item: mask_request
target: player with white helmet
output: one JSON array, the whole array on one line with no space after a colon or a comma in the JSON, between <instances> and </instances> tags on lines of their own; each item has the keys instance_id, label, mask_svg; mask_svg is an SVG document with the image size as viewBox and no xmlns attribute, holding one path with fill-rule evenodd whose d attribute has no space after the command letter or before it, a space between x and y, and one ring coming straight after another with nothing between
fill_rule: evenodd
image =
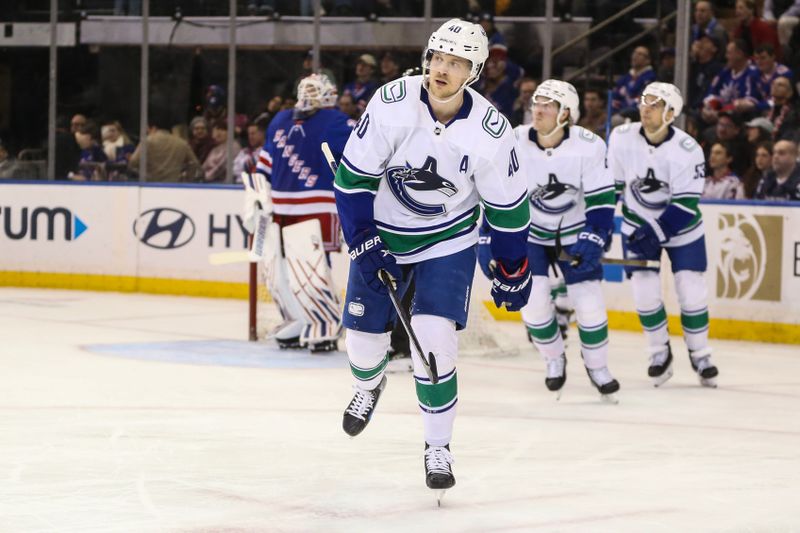
<instances>
[{"instance_id":1,"label":"player with white helmet","mask_svg":"<svg viewBox=\"0 0 800 533\"><path fill-rule=\"evenodd\" d=\"M281 349L308 347L312 352L335 350L342 331L340 320L340 302L333 286L327 254L340 248L339 223L333 190L333 174L319 148L322 142L328 142L335 154L341 154L352 128L346 115L332 108L336 100L336 88L325 75L311 74L299 82L296 108L279 112L269 125L264 146L260 153L255 173L242 175L246 190L244 225L254 235L254 254L264 260L267 286L285 321L271 333Z\"/></svg>"},{"instance_id":2,"label":"player with white helmet","mask_svg":"<svg viewBox=\"0 0 800 533\"><path fill-rule=\"evenodd\" d=\"M531 297L521 313L528 331L547 366L545 383L548 389L559 394L566 380L566 363L564 343L552 301L548 270L557 265L565 280L568 294L576 314L583 362L591 382L605 400L613 401L619 385L608 370L608 320L600 283L604 275L600 260L610 243L613 227L614 183L604 164L605 142L593 133L575 124L579 118L579 99L575 88L568 82L550 79L540 84L531 99L533 123L515 128L519 150L519 159L528 183L531 224L528 239L528 256L533 276ZM555 238L559 230L563 247L575 260L569 261L556 257Z\"/></svg>"},{"instance_id":3,"label":"player with white helmet","mask_svg":"<svg viewBox=\"0 0 800 533\"><path fill-rule=\"evenodd\" d=\"M704 186L705 162L702 149L687 133L671 125L682 111L683 99L677 87L669 83L653 82L643 90L639 107L641 121L623 125L613 130L609 140L608 164L623 199L623 248L627 257L645 259L659 259L664 249L669 256L681 311L681 321L692 367L704 386L714 386L718 371L711 361L711 349L708 345L708 327L707 288L703 274L707 267L703 222L698 203ZM673 360L667 329L667 317L661 295L659 270L625 267L631 282L636 308L649 345L650 364L648 373L657 387L671 377Z\"/></svg>"},{"instance_id":4,"label":"player with white helmet","mask_svg":"<svg viewBox=\"0 0 800 533\"><path fill-rule=\"evenodd\" d=\"M479 25L453 18L431 34L423 61L423 74L394 80L377 90L348 141L336 175L336 198L345 239L349 246L351 262L343 320L355 394L343 416L343 428L351 437L360 433L369 422L386 381L385 372L390 331L396 317L383 276L388 274L401 297L413 276L415 289L410 322L424 353L433 353L438 366L438 380L429 378L419 352L413 349L414 380L424 428L426 485L433 489L447 489L455 483L450 445L457 401L457 330L465 328L476 259L477 223L482 203L492 228L492 253L497 265L491 292L496 305L517 311L526 303L531 285L525 244L529 220L526 183L515 156L513 131L501 113L467 85L478 77L488 54L487 36Z\"/></svg>"}]
</instances>

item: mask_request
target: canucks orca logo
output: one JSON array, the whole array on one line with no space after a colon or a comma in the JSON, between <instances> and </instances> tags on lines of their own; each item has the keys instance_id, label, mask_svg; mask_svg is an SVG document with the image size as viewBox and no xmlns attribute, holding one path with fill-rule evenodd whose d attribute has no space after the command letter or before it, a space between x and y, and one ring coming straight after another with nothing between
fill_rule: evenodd
<instances>
[{"instance_id":1,"label":"canucks orca logo","mask_svg":"<svg viewBox=\"0 0 800 533\"><path fill-rule=\"evenodd\" d=\"M407 162L405 167L390 167L386 172L390 189L399 202L412 212L422 216L431 217L446 213L445 205L437 202L440 193L450 198L459 191L452 182L439 175L437 169L437 161L433 157L428 156L421 168L414 168Z\"/></svg>"},{"instance_id":2,"label":"canucks orca logo","mask_svg":"<svg viewBox=\"0 0 800 533\"><path fill-rule=\"evenodd\" d=\"M652 168L648 168L645 178L637 177L631 184L631 191L638 203L645 207L652 209L660 209L666 207L670 200L670 191L669 184L657 179Z\"/></svg>"},{"instance_id":3,"label":"canucks orca logo","mask_svg":"<svg viewBox=\"0 0 800 533\"><path fill-rule=\"evenodd\" d=\"M576 197L578 193L578 189L572 185L558 181L557 176L552 173L549 176L547 184L538 187L530 194L530 201L534 208L545 213L554 214L559 214L564 213L572 209L576 204Z\"/></svg>"}]
</instances>

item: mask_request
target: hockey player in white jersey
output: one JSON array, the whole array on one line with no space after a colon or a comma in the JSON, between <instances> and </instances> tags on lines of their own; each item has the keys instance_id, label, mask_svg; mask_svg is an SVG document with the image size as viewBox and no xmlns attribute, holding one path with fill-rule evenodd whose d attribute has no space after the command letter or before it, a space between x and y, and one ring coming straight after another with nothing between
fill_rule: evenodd
<instances>
[{"instance_id":1,"label":"hockey player in white jersey","mask_svg":"<svg viewBox=\"0 0 800 533\"><path fill-rule=\"evenodd\" d=\"M495 304L516 311L526 303L531 288L526 249L526 237L529 224L526 183L514 154L514 135L506 119L479 94L467 86L478 77L488 54L487 38L481 26L453 18L431 34L423 61L423 76L408 76L384 85L375 93L348 141L335 180L336 201L351 262L343 320L355 394L343 416L343 430L352 437L360 433L370 421L385 383L389 332L396 317L380 272L389 273L401 296L412 276L416 283L410 321L424 352L433 352L438 363L439 382L435 384L426 375L419 353L413 349L414 379L424 427L426 485L433 489L447 489L455 483L450 446L457 401L457 331L465 327L476 259L477 223L482 203L492 228L492 253L497 265L491 291Z\"/></svg>"},{"instance_id":2,"label":"hockey player in white jersey","mask_svg":"<svg viewBox=\"0 0 800 533\"><path fill-rule=\"evenodd\" d=\"M532 98L532 124L519 126L514 130L518 141L520 163L526 176L530 193L531 224L528 239L528 255L533 277L531 298L521 313L528 331L547 366L545 384L548 389L560 393L566 379L566 363L564 343L550 295L549 266L557 264L563 275L576 313L583 362L591 382L606 400L620 388L608 369L608 320L601 287L603 271L600 261L612 235L615 197L613 180L605 167L605 143L599 136L575 124L579 118L579 99L575 88L567 82L550 79L540 84ZM573 262L557 259L554 238L560 225L563 247L577 260Z\"/></svg>"},{"instance_id":3,"label":"hockey player in white jersey","mask_svg":"<svg viewBox=\"0 0 800 533\"><path fill-rule=\"evenodd\" d=\"M623 125L613 130L609 140L608 163L618 189L623 195L623 249L627 257L642 259L659 259L664 248L669 256L681 311L681 323L692 366L703 385L714 386L718 371L711 361L711 349L708 344L708 329L707 288L703 274L707 267L703 222L698 203L704 186L705 166L703 152L695 140L671 123L680 115L684 101L677 87L669 83L653 82L643 91L639 108L642 121ZM650 359L648 373L657 387L672 377L673 358L667 331L667 317L662 300L659 270L625 267L631 281L636 308L648 342Z\"/></svg>"}]
</instances>

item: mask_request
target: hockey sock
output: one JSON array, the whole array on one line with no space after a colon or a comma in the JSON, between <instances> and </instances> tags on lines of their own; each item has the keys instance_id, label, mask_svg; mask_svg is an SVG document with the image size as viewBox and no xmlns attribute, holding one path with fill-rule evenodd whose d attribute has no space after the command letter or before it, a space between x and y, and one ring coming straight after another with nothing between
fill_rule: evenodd
<instances>
[{"instance_id":1,"label":"hockey sock","mask_svg":"<svg viewBox=\"0 0 800 533\"><path fill-rule=\"evenodd\" d=\"M454 321L445 318L431 315L414 315L411 320L411 324L423 350L435 354L438 367L439 381L435 386L428 378L423 368L418 355L412 346L416 392L423 420L425 441L432 446L443 446L449 443L452 437L453 427L456 415L457 393L457 374L455 365L457 358L457 339Z\"/></svg>"},{"instance_id":2,"label":"hockey sock","mask_svg":"<svg viewBox=\"0 0 800 533\"><path fill-rule=\"evenodd\" d=\"M575 305L582 353L585 366L590 369L599 369L607 366L608 360L608 321L600 281L587 281L568 286L568 290Z\"/></svg>"},{"instance_id":3,"label":"hockey sock","mask_svg":"<svg viewBox=\"0 0 800 533\"><path fill-rule=\"evenodd\" d=\"M351 371L356 387L362 390L371 390L378 386L383 376L388 360L388 352L390 344L390 333L373 334L348 329L345 342L350 364Z\"/></svg>"},{"instance_id":4,"label":"hockey sock","mask_svg":"<svg viewBox=\"0 0 800 533\"><path fill-rule=\"evenodd\" d=\"M663 347L669 340L667 325L667 317L661 296L660 278L658 272L646 271L637 271L632 274L631 280L636 308L650 348Z\"/></svg>"},{"instance_id":5,"label":"hockey sock","mask_svg":"<svg viewBox=\"0 0 800 533\"><path fill-rule=\"evenodd\" d=\"M702 272L680 271L675 274L675 283L681 310L681 322L686 344L691 353L708 347L709 315L707 305L707 287Z\"/></svg>"},{"instance_id":6,"label":"hockey sock","mask_svg":"<svg viewBox=\"0 0 800 533\"><path fill-rule=\"evenodd\" d=\"M564 353L564 344L550 298L550 287L548 278L544 276L534 276L532 282L532 290L528 302L521 311L523 320L539 352L547 359L557 358Z\"/></svg>"}]
</instances>

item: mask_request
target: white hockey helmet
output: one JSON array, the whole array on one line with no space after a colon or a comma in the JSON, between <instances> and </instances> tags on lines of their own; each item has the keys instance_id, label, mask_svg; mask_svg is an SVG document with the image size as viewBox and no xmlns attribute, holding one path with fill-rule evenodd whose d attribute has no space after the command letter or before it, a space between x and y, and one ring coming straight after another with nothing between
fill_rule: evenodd
<instances>
[{"instance_id":1,"label":"white hockey helmet","mask_svg":"<svg viewBox=\"0 0 800 533\"><path fill-rule=\"evenodd\" d=\"M488 56L488 39L484 30L479 24L454 18L446 22L431 34L423 60L423 75L427 76L429 63L433 52L440 52L456 56L470 61L471 65L470 75L464 85L468 85L478 79Z\"/></svg>"},{"instance_id":2,"label":"white hockey helmet","mask_svg":"<svg viewBox=\"0 0 800 533\"><path fill-rule=\"evenodd\" d=\"M662 82L652 82L646 86L641 96L642 103L644 103L644 98L649 95L657 97L665 102L664 119L666 123L666 113L669 109L673 109L673 119L677 118L681 113L683 105L683 98L679 89L673 84Z\"/></svg>"},{"instance_id":3,"label":"white hockey helmet","mask_svg":"<svg viewBox=\"0 0 800 533\"><path fill-rule=\"evenodd\" d=\"M298 85L297 92L297 102L294 107L300 111L307 112L322 108L331 107L336 104L337 94L337 89L326 75L315 73L303 78Z\"/></svg>"},{"instance_id":4,"label":"white hockey helmet","mask_svg":"<svg viewBox=\"0 0 800 533\"><path fill-rule=\"evenodd\" d=\"M549 79L542 82L535 91L532 98L531 103L535 103L537 97L542 97L559 103L559 107L557 118L557 123L555 129L544 136L549 136L559 129L567 125L568 121L563 122L559 121L563 111L568 110L573 123L577 123L580 117L579 99L578 94L574 86L568 82L554 79Z\"/></svg>"}]
</instances>

